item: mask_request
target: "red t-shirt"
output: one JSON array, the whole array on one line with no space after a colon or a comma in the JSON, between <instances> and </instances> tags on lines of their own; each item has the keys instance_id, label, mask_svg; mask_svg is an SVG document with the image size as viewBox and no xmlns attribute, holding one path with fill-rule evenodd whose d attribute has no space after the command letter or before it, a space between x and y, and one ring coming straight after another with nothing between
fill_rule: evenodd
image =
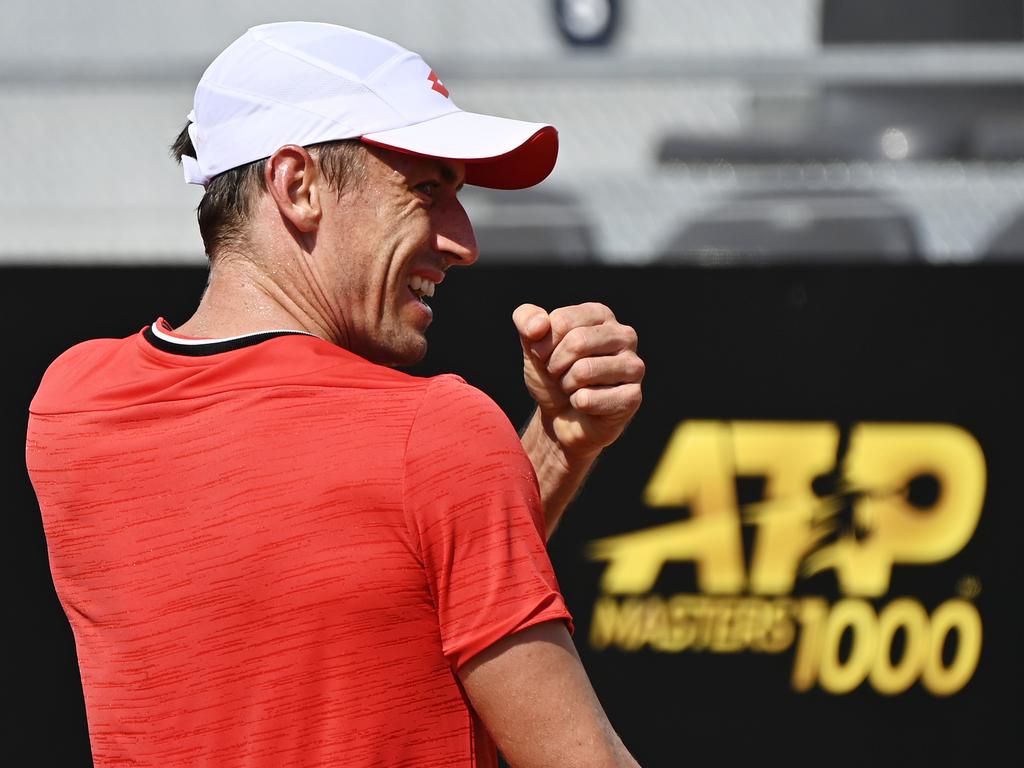
<instances>
[{"instance_id":1,"label":"red t-shirt","mask_svg":"<svg viewBox=\"0 0 1024 768\"><path fill-rule=\"evenodd\" d=\"M161 321L132 337L89 341L66 352L49 367L30 408L26 463L40 504L54 583L75 635L94 760L97 766L454 766L495 764L495 749L462 693L455 670L498 639L543 621L570 620L544 547L542 512L535 474L509 421L487 396L453 375L419 378L377 365L317 338L284 331L210 342L183 339Z\"/></svg>"}]
</instances>

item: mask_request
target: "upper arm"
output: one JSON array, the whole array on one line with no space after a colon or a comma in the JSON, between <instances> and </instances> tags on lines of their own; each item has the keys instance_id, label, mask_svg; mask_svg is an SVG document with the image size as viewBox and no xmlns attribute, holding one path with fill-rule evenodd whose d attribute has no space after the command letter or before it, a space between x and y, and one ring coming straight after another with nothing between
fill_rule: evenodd
<instances>
[{"instance_id":1,"label":"upper arm","mask_svg":"<svg viewBox=\"0 0 1024 768\"><path fill-rule=\"evenodd\" d=\"M459 670L459 676L471 703L511 766L515 768L531 768L535 766L636 766L634 761L611 726L591 685L563 622L549 621L528 628L500 640L467 661Z\"/></svg>"},{"instance_id":2,"label":"upper arm","mask_svg":"<svg viewBox=\"0 0 1024 768\"><path fill-rule=\"evenodd\" d=\"M403 497L412 543L423 567L425 579L437 612L442 652L454 669L498 641L525 628L552 619L570 620L546 551L539 492L534 472L508 419L488 396L460 381L443 378L432 383L411 430L406 455Z\"/></svg>"},{"instance_id":3,"label":"upper arm","mask_svg":"<svg viewBox=\"0 0 1024 768\"><path fill-rule=\"evenodd\" d=\"M404 497L410 530L437 612L442 652L459 676L470 702L513 768L547 765L633 765L610 727L573 646L567 626L571 619L561 596L545 546L540 496L535 473L511 424L495 403L467 384L442 378L433 382L413 424L407 448Z\"/></svg>"}]
</instances>

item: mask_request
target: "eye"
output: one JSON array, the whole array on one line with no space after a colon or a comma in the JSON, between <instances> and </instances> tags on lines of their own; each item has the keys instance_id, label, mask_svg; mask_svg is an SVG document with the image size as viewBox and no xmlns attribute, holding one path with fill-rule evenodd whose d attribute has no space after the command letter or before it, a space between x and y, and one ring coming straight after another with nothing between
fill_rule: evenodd
<instances>
[{"instance_id":1,"label":"eye","mask_svg":"<svg viewBox=\"0 0 1024 768\"><path fill-rule=\"evenodd\" d=\"M433 180L429 180L420 183L415 186L415 190L430 198L433 198L441 187L440 182Z\"/></svg>"}]
</instances>

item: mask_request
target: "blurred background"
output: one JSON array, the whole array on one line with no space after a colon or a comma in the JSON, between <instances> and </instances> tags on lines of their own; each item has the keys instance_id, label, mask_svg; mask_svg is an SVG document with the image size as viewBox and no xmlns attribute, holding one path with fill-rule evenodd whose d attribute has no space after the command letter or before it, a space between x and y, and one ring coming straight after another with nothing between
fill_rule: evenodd
<instances>
[{"instance_id":1,"label":"blurred background","mask_svg":"<svg viewBox=\"0 0 1024 768\"><path fill-rule=\"evenodd\" d=\"M998 765L1024 754L1019 702L1022 572L1020 353L1024 340L1024 0L291 0L181 0L167 4L140 0L1 0L0 5L0 165L9 181L0 188L0 302L17 332L4 386L7 508L15 529L9 538L5 692L16 713L12 734L37 765L91 765L74 639L53 587L39 512L23 463L28 404L48 363L86 337L127 336L162 314L174 325L187 319L206 282L206 262L194 215L202 189L185 184L167 149L186 121L196 83L210 61L249 26L288 19L333 22L380 34L424 55L460 107L557 125L562 151L553 175L535 189L510 193L466 187L461 195L477 230L482 259L439 294L427 359L413 373L457 372L493 397L517 425L533 407L522 388L520 347L507 318L522 300L550 308L585 300L604 301L638 331L647 368L644 405L623 438L606 453L548 547L576 625L575 642L611 720L643 765L936 766ZM953 424L984 454L983 506L954 511L978 522L963 549L939 559L911 551L897 557L885 595L863 595L844 587L830 570L800 577L780 594L703 592L692 560L668 558L648 593L622 596L603 582L604 564L589 556L593 542L689 520L697 502L652 507L644 491L678 427L714 421L730 441L754 421L770 429L780 472L790 472L794 442L808 425L828 424L840 436L831 470L813 482L814 499L841 509L835 535L871 549L879 539L851 522L860 499L884 494L910 518L945 525L936 508L966 480L955 468L939 472L927 440L884 447L917 473L898 488L854 488L844 464L853 434L880 421L922 430ZM674 646L656 633L693 629L665 623L663 606L678 598L728 622L751 606L775 606L784 643L775 648ZM749 508L800 514L808 497L775 496L768 471L741 477L734 456L725 480L695 464L677 468L691 483L737 488L735 517L748 565L760 540ZM909 599L936 625L950 604L977 623L933 633L927 656L885 617ZM799 606L813 606L835 645L821 657L820 679L795 683L798 658L818 642ZM904 688L881 690L877 675L897 665ZM923 502L908 491L923 477L938 491ZM843 627L852 605L865 623ZM890 647L872 645L884 623ZM937 693L935 678L957 677Z\"/></svg>"},{"instance_id":2,"label":"blurred background","mask_svg":"<svg viewBox=\"0 0 1024 768\"><path fill-rule=\"evenodd\" d=\"M201 190L185 185L166 148L185 122L195 84L210 60L249 25L292 18L340 23L380 34L421 53L442 77L460 107L553 123L561 130L561 158L549 181L525 194L466 189L465 202L478 228L485 263L549 260L611 264L692 263L707 265L848 260L941 263L1019 258L1024 229L1024 6L1020 0L451 0L444 2L301 0L284 5L266 0L186 0L162 4L132 0L4 0L0 43L0 151L13 183L0 190L0 258L9 263L204 263L192 212Z\"/></svg>"}]
</instances>

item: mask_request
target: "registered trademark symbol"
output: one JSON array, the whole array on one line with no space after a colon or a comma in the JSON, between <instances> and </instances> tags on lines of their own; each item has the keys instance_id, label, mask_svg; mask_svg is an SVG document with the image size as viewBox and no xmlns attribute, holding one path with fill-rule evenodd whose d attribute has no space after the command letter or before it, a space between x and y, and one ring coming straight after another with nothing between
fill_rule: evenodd
<instances>
[{"instance_id":1,"label":"registered trademark symbol","mask_svg":"<svg viewBox=\"0 0 1024 768\"><path fill-rule=\"evenodd\" d=\"M982 590L980 578L973 576L963 576L956 582L956 593L961 597L965 599L973 599L979 596Z\"/></svg>"}]
</instances>

